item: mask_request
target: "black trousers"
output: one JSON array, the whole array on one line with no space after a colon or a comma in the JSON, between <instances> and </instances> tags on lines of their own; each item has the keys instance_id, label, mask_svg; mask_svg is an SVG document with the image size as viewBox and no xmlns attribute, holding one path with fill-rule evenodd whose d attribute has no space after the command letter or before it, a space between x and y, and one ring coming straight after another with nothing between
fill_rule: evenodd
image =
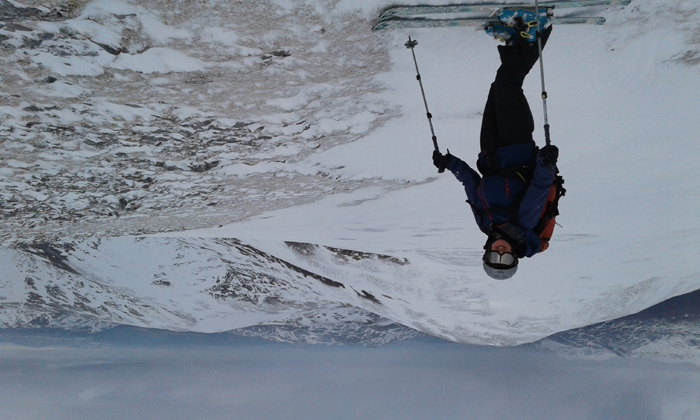
<instances>
[{"instance_id":1,"label":"black trousers","mask_svg":"<svg viewBox=\"0 0 700 420\"><path fill-rule=\"evenodd\" d=\"M499 46L498 48L502 63L491 86L483 115L480 142L482 151L493 151L498 148L508 146L533 142L534 122L531 110L522 89L522 85L525 78L539 58L539 49L537 43L528 43L521 41L512 46ZM552 25L543 32L541 41L543 48L551 32Z\"/></svg>"}]
</instances>

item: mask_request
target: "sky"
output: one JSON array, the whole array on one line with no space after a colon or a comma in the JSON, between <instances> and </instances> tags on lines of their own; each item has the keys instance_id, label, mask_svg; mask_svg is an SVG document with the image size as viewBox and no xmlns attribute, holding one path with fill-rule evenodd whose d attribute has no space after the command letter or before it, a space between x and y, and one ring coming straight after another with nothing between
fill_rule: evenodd
<instances>
[{"instance_id":1,"label":"sky","mask_svg":"<svg viewBox=\"0 0 700 420\"><path fill-rule=\"evenodd\" d=\"M526 419L595 420L700 419L700 368L694 365L659 363L639 359L569 360L523 347L501 348L462 345L435 340L423 340L375 348L311 346L269 343L250 339L216 339L193 335L183 338L167 334L164 339L120 343L113 340L70 345L65 339L47 338L38 333L31 347L3 342L0 346L0 418L17 420L94 418L107 419L334 419ZM130 332L119 334L119 340L128 340Z\"/></svg>"}]
</instances>

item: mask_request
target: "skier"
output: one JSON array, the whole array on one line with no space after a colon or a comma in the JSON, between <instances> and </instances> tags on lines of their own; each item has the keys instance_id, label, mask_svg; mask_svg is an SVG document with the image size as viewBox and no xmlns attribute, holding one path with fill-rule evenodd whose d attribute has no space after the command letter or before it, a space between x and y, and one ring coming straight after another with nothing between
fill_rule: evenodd
<instances>
[{"instance_id":1,"label":"skier","mask_svg":"<svg viewBox=\"0 0 700 420\"><path fill-rule=\"evenodd\" d=\"M537 26L545 28L541 34L541 46L545 45L553 28L545 16L525 11L505 11L500 17L502 24L492 24L485 28L488 34L506 41L506 45L498 45L501 64L489 92L483 115L480 139L481 151L478 156L477 167L483 178L466 163L448 152L445 156L435 149L433 156L434 165L441 170L448 169L463 184L479 228L489 237L484 247L483 266L487 274L494 279L504 280L512 277L517 271L519 258L530 257L544 250L547 246L533 229L537 226L557 171L558 148L550 144L539 150L533 140L534 120L522 88L524 79L539 58Z\"/></svg>"}]
</instances>

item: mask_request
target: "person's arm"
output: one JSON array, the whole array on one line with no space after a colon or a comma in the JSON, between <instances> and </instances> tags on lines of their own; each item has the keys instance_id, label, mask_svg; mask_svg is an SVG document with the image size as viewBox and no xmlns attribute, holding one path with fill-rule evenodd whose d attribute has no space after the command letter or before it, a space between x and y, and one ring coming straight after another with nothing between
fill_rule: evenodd
<instances>
[{"instance_id":1,"label":"person's arm","mask_svg":"<svg viewBox=\"0 0 700 420\"><path fill-rule=\"evenodd\" d=\"M450 158L449 162L446 168L463 184L466 193L469 199L472 203L476 203L478 197L477 190L481 181L481 176L466 163L457 157L456 157L449 154L445 156Z\"/></svg>"},{"instance_id":2,"label":"person's arm","mask_svg":"<svg viewBox=\"0 0 700 420\"><path fill-rule=\"evenodd\" d=\"M530 257L544 250L543 245L538 236L532 229L523 229L510 223L505 223L505 224L497 226L496 231L503 234L509 238L515 254L520 258L526 257Z\"/></svg>"}]
</instances>

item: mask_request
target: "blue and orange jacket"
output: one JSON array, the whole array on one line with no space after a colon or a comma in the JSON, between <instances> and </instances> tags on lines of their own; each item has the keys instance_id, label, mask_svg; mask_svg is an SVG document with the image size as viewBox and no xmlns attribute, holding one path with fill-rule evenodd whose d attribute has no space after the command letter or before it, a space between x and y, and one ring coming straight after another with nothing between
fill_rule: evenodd
<instances>
[{"instance_id":1,"label":"blue and orange jacket","mask_svg":"<svg viewBox=\"0 0 700 420\"><path fill-rule=\"evenodd\" d=\"M543 246L537 234L534 230L538 223L556 174L556 167L543 165L539 158L534 159L537 149L531 144L500 147L496 152L499 169L515 166L526 166L535 161L535 166L530 183L520 179L507 178L501 175L487 175L483 177L462 160L452 155L447 167L463 185L477 223L481 231L488 235L502 232L517 242L514 247L519 257L530 257L541 251ZM479 155L478 168L489 168L488 155L482 151ZM517 213L514 208L518 204Z\"/></svg>"}]
</instances>

